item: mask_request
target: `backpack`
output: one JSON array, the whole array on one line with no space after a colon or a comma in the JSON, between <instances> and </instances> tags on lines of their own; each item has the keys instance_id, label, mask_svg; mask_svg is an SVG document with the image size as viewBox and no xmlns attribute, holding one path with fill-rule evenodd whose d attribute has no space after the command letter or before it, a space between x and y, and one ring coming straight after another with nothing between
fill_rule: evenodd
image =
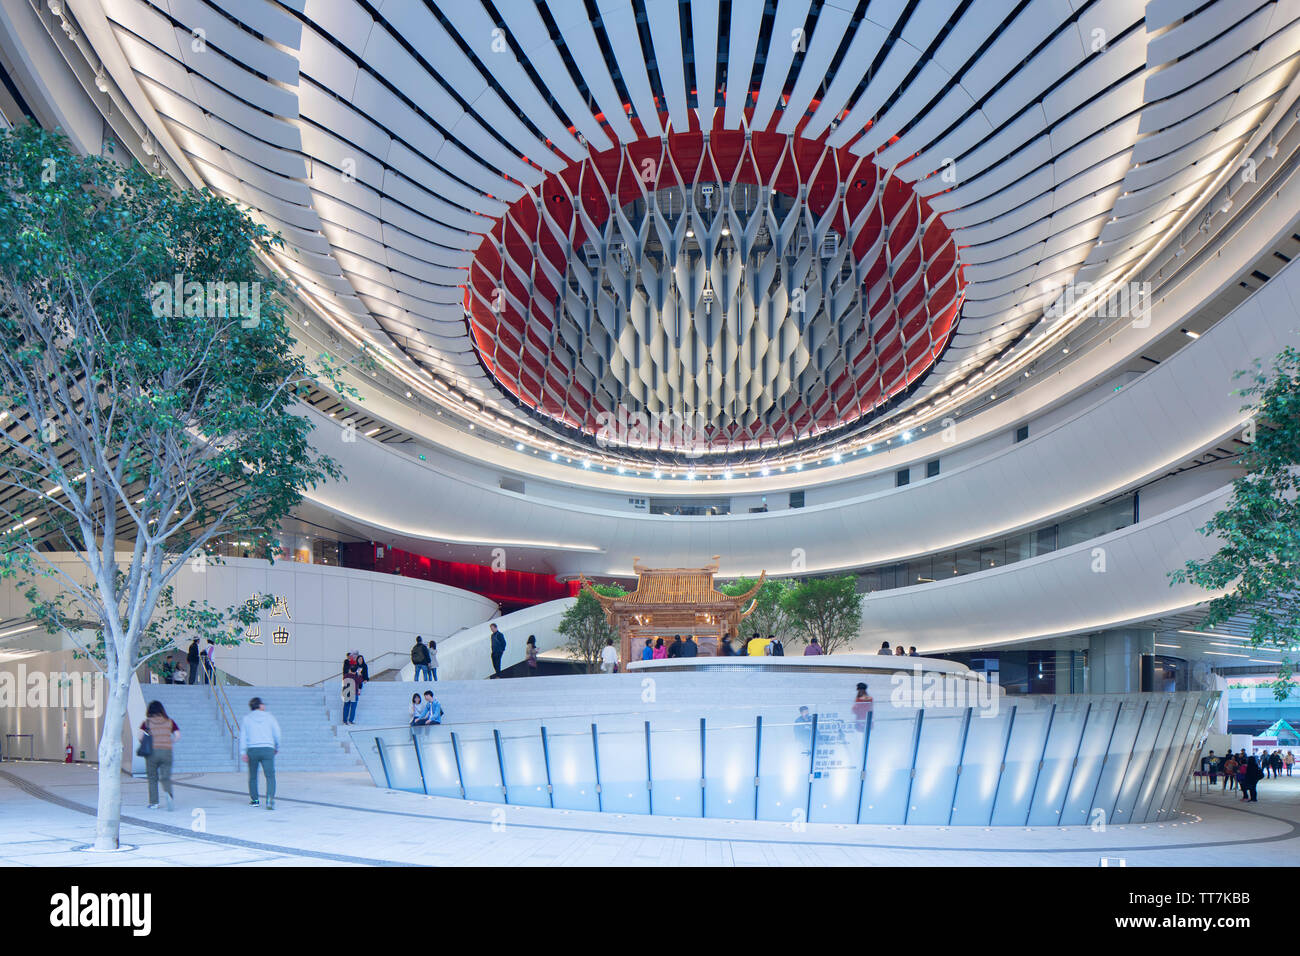
<instances>
[{"instance_id":1,"label":"backpack","mask_svg":"<svg viewBox=\"0 0 1300 956\"><path fill-rule=\"evenodd\" d=\"M773 641L769 646L772 656L784 656L784 651L782 642L778 639Z\"/></svg>"},{"instance_id":2,"label":"backpack","mask_svg":"<svg viewBox=\"0 0 1300 956\"><path fill-rule=\"evenodd\" d=\"M413 647L411 653L411 659L412 663L418 666L423 665L428 663L429 659L427 646L421 643Z\"/></svg>"}]
</instances>

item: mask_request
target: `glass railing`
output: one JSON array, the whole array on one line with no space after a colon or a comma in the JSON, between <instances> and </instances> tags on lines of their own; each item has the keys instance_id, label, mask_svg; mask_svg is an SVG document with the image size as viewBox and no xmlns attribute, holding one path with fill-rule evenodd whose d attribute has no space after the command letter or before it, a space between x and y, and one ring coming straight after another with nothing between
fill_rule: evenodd
<instances>
[{"instance_id":1,"label":"glass railing","mask_svg":"<svg viewBox=\"0 0 1300 956\"><path fill-rule=\"evenodd\" d=\"M489 803L588 811L774 821L799 826L806 822L986 826L1087 825L1165 820L1177 812L1188 775L1219 701L1217 692L1023 697L990 708L877 706L865 714L832 704L793 714L790 708L731 709L699 715L681 710L352 731L352 736L377 787Z\"/></svg>"}]
</instances>

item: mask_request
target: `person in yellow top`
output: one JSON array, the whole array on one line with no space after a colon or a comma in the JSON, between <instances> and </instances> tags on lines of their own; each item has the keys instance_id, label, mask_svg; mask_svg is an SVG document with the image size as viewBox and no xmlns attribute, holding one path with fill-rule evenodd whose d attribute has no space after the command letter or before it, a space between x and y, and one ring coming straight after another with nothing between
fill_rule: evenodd
<instances>
[{"instance_id":1,"label":"person in yellow top","mask_svg":"<svg viewBox=\"0 0 1300 956\"><path fill-rule=\"evenodd\" d=\"M749 656L765 656L766 648L769 643L768 639L761 638L758 632L755 632L750 640L747 644L746 651Z\"/></svg>"}]
</instances>

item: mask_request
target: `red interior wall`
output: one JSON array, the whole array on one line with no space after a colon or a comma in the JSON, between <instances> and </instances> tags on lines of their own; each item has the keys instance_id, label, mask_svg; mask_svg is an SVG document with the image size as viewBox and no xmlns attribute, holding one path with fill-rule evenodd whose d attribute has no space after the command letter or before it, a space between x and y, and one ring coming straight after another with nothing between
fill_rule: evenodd
<instances>
[{"instance_id":1,"label":"red interior wall","mask_svg":"<svg viewBox=\"0 0 1300 956\"><path fill-rule=\"evenodd\" d=\"M490 566L466 563L443 561L386 546L364 543L340 543L339 560L343 567L387 573L436 582L470 591L502 604L515 605L533 605L577 595L580 588L579 582L561 582L554 575L508 570L494 571Z\"/></svg>"}]
</instances>

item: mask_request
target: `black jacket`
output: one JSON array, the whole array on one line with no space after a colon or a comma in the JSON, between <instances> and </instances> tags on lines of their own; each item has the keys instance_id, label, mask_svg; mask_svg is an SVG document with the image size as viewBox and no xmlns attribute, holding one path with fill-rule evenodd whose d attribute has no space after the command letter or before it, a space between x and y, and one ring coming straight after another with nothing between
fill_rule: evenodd
<instances>
[{"instance_id":1,"label":"black jacket","mask_svg":"<svg viewBox=\"0 0 1300 956\"><path fill-rule=\"evenodd\" d=\"M698 656L698 646L693 640L683 640L680 645L678 657L689 658L694 658Z\"/></svg>"}]
</instances>

